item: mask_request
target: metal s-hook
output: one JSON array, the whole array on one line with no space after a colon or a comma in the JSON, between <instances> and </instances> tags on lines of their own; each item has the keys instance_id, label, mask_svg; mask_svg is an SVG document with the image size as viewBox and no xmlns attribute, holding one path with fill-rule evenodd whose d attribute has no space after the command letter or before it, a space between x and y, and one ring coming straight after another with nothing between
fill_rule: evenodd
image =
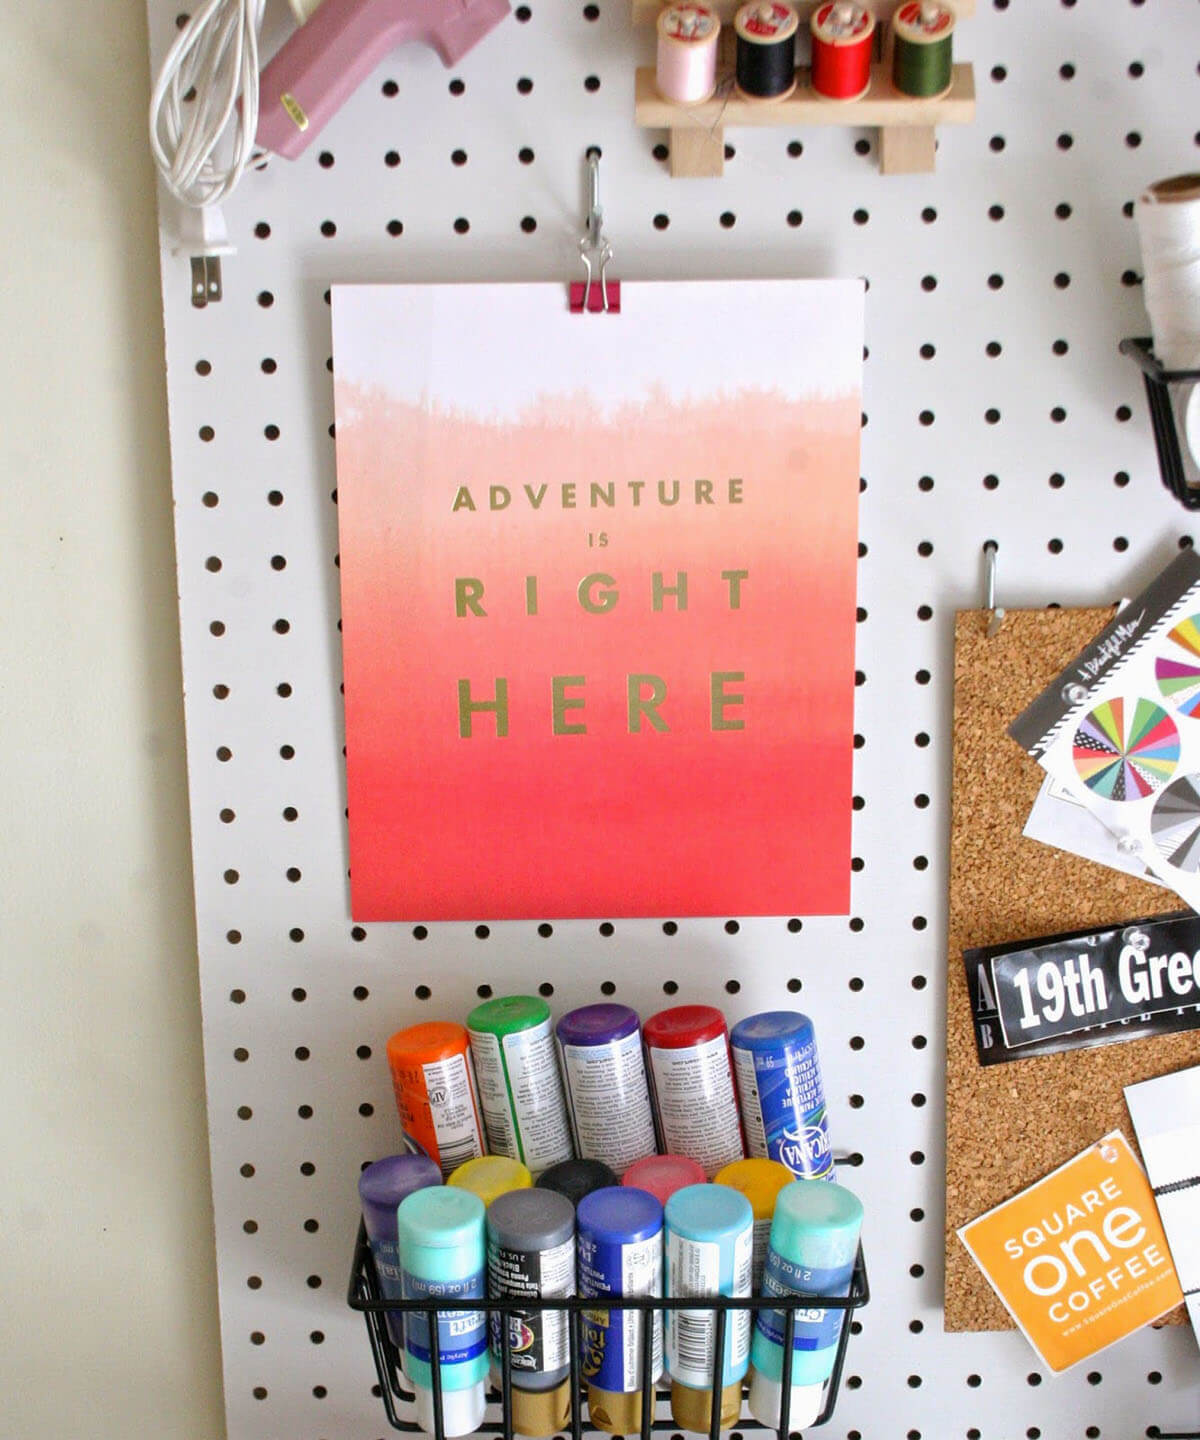
<instances>
[{"instance_id":1,"label":"metal s-hook","mask_svg":"<svg viewBox=\"0 0 1200 1440\"><path fill-rule=\"evenodd\" d=\"M992 638L999 632L1006 614L1004 608L996 606L996 578L998 543L993 540L987 540L982 547L985 558L986 572L985 608L990 613L986 633L988 638Z\"/></svg>"},{"instance_id":2,"label":"metal s-hook","mask_svg":"<svg viewBox=\"0 0 1200 1440\"><path fill-rule=\"evenodd\" d=\"M585 152L588 170L588 209L585 219L585 230L579 241L579 248L586 275L581 308L587 313L593 280L593 265L598 275L601 303L599 308L606 313L610 310L606 270L613 256L612 246L603 232L603 212L600 204L599 185L599 166L600 152L594 145Z\"/></svg>"}]
</instances>

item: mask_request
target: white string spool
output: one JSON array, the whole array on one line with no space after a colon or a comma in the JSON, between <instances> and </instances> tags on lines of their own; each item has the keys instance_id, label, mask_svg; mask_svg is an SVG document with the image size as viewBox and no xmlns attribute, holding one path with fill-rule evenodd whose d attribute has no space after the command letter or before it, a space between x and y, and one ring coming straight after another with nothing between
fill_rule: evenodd
<instances>
[{"instance_id":1,"label":"white string spool","mask_svg":"<svg viewBox=\"0 0 1200 1440\"><path fill-rule=\"evenodd\" d=\"M1144 270L1143 296L1151 324L1154 354L1166 370L1200 370L1200 174L1186 174L1154 182L1139 197L1135 210ZM1182 408L1184 437L1193 462L1200 465L1200 385L1191 385Z\"/></svg>"}]
</instances>

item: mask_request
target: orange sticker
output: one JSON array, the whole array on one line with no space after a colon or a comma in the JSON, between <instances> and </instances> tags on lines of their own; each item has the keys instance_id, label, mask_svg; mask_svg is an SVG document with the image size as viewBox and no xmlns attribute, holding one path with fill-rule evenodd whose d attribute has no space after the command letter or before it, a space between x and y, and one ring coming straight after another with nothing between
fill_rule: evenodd
<instances>
[{"instance_id":1,"label":"orange sticker","mask_svg":"<svg viewBox=\"0 0 1200 1440\"><path fill-rule=\"evenodd\" d=\"M1052 1372L1060 1372L1173 1309L1183 1298L1149 1183L1123 1134L1115 1130L1040 1181L958 1230L959 1236L1023 1333Z\"/></svg>"}]
</instances>

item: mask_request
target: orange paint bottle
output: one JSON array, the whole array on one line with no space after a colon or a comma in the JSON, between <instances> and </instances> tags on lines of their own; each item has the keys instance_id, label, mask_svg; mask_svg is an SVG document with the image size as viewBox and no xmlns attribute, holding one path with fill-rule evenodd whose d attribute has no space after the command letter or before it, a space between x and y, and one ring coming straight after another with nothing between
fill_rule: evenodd
<instances>
[{"instance_id":1,"label":"orange paint bottle","mask_svg":"<svg viewBox=\"0 0 1200 1440\"><path fill-rule=\"evenodd\" d=\"M453 1022L427 1022L399 1031L390 1038L386 1049L405 1141L409 1148L429 1156L440 1166L444 1179L460 1165L486 1153L467 1029Z\"/></svg>"}]
</instances>

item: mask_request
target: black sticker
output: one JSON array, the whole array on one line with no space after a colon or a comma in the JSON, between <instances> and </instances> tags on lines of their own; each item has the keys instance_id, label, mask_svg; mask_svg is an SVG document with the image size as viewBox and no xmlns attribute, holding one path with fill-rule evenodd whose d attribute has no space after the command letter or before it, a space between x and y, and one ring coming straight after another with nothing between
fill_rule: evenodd
<instances>
[{"instance_id":1,"label":"black sticker","mask_svg":"<svg viewBox=\"0 0 1200 1440\"><path fill-rule=\"evenodd\" d=\"M1003 945L965 950L963 956L980 1063L990 1064L1200 1027L1200 916L1183 910L1098 931L1078 931Z\"/></svg>"}]
</instances>

